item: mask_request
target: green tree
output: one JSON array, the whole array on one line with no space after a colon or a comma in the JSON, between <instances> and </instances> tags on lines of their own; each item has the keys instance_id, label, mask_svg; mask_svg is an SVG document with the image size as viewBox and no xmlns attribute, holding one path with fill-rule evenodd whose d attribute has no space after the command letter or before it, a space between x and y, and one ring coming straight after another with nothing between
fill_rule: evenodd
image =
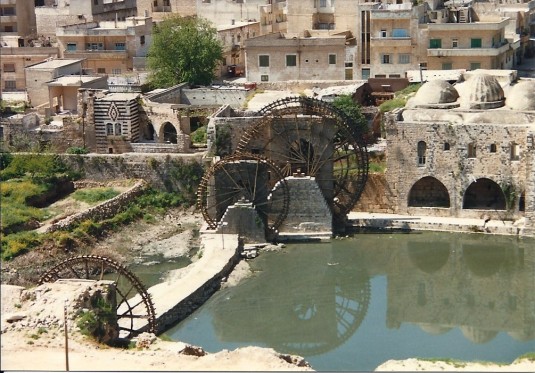
<instances>
[{"instance_id":1,"label":"green tree","mask_svg":"<svg viewBox=\"0 0 535 373\"><path fill-rule=\"evenodd\" d=\"M355 134L358 138L365 135L369 132L368 130L367 121L364 115L362 114L360 105L354 102L351 95L340 95L333 100L333 106L341 111L349 117L353 121L352 126Z\"/></svg>"},{"instance_id":2,"label":"green tree","mask_svg":"<svg viewBox=\"0 0 535 373\"><path fill-rule=\"evenodd\" d=\"M178 15L173 15L166 18L155 26L151 45L148 54L147 66L150 72L150 80L154 87L166 87L185 82L191 85L196 84L206 85L211 83L214 78L214 71L222 57L222 45L217 36L217 31L208 20L197 17L182 17Z\"/></svg>"}]
</instances>

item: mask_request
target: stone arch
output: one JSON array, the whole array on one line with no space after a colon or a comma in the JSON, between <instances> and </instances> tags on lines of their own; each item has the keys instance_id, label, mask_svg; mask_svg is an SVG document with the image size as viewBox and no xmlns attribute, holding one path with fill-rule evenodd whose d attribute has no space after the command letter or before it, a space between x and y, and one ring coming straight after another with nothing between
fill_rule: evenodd
<instances>
[{"instance_id":1,"label":"stone arch","mask_svg":"<svg viewBox=\"0 0 535 373\"><path fill-rule=\"evenodd\" d=\"M480 178L470 184L466 190L463 199L463 209L472 209L495 210L506 210L506 201L504 193L500 186L495 182L487 178Z\"/></svg>"},{"instance_id":2,"label":"stone arch","mask_svg":"<svg viewBox=\"0 0 535 373\"><path fill-rule=\"evenodd\" d=\"M416 182L412 187L409 193L408 202L408 207L435 207L450 208L450 199L448 191L444 184L437 179L431 176L426 176Z\"/></svg>"},{"instance_id":3,"label":"stone arch","mask_svg":"<svg viewBox=\"0 0 535 373\"><path fill-rule=\"evenodd\" d=\"M172 123L168 122L164 122L160 128L160 134L159 138L163 140L163 142L167 142L175 144L177 144L178 140L177 139L177 130L175 126Z\"/></svg>"},{"instance_id":4,"label":"stone arch","mask_svg":"<svg viewBox=\"0 0 535 373\"><path fill-rule=\"evenodd\" d=\"M408 250L408 255L411 263L416 267L422 271L429 274L436 272L446 265L450 256L450 248L448 242L436 242L431 245L427 242L410 242L410 246Z\"/></svg>"}]
</instances>

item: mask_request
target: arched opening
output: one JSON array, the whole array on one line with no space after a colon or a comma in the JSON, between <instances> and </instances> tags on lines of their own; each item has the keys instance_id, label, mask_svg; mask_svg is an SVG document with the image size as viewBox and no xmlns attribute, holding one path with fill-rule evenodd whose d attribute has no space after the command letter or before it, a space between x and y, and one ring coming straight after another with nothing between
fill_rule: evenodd
<instances>
[{"instance_id":1,"label":"arched opening","mask_svg":"<svg viewBox=\"0 0 535 373\"><path fill-rule=\"evenodd\" d=\"M433 177L427 176L417 181L410 190L408 204L409 207L439 207L446 208L450 207L450 201L449 194L445 186L440 181Z\"/></svg>"},{"instance_id":2,"label":"arched opening","mask_svg":"<svg viewBox=\"0 0 535 373\"><path fill-rule=\"evenodd\" d=\"M519 211L524 212L525 210L525 192L523 192L520 194L519 201Z\"/></svg>"},{"instance_id":3,"label":"arched opening","mask_svg":"<svg viewBox=\"0 0 535 373\"><path fill-rule=\"evenodd\" d=\"M496 210L506 210L506 202L504 193L498 184L491 180L486 178L481 178L473 182L467 189L464 195L463 204L463 209L473 209Z\"/></svg>"},{"instance_id":4,"label":"arched opening","mask_svg":"<svg viewBox=\"0 0 535 373\"><path fill-rule=\"evenodd\" d=\"M163 126L163 140L164 142L176 144L177 142L177 132L175 127L169 122L165 122Z\"/></svg>"},{"instance_id":5,"label":"arched opening","mask_svg":"<svg viewBox=\"0 0 535 373\"><path fill-rule=\"evenodd\" d=\"M472 143L468 144L468 158L475 158L476 156L476 152L477 148L475 143Z\"/></svg>"},{"instance_id":6,"label":"arched opening","mask_svg":"<svg viewBox=\"0 0 535 373\"><path fill-rule=\"evenodd\" d=\"M426 149L427 147L425 142L423 141L419 141L417 145L418 161L418 166L422 166L425 165L426 161Z\"/></svg>"},{"instance_id":7,"label":"arched opening","mask_svg":"<svg viewBox=\"0 0 535 373\"><path fill-rule=\"evenodd\" d=\"M449 151L450 149L450 144L447 142L445 142L444 145L444 151Z\"/></svg>"},{"instance_id":8,"label":"arched opening","mask_svg":"<svg viewBox=\"0 0 535 373\"><path fill-rule=\"evenodd\" d=\"M431 274L441 269L448 261L450 254L450 247L448 242L434 242L431 244L428 242L410 242L408 252L411 263L420 270L426 273Z\"/></svg>"},{"instance_id":9,"label":"arched opening","mask_svg":"<svg viewBox=\"0 0 535 373\"><path fill-rule=\"evenodd\" d=\"M148 123L145 133L144 133L146 140L154 140L154 136L155 132L154 127L152 124L153 123Z\"/></svg>"}]
</instances>

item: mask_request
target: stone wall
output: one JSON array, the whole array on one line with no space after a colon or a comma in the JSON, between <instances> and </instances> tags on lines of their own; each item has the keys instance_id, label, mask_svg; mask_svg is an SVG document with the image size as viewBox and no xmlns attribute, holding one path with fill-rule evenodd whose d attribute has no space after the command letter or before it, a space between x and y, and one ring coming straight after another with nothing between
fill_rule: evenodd
<instances>
[{"instance_id":1,"label":"stone wall","mask_svg":"<svg viewBox=\"0 0 535 373\"><path fill-rule=\"evenodd\" d=\"M384 174L369 174L364 190L360 198L354 206L353 211L357 211L377 213L394 213L394 208L393 204L394 196Z\"/></svg>"},{"instance_id":2,"label":"stone wall","mask_svg":"<svg viewBox=\"0 0 535 373\"><path fill-rule=\"evenodd\" d=\"M145 181L140 180L129 190L109 200L92 207L79 213L72 215L53 224L45 231L48 233L59 230L68 230L77 224L85 220L91 219L99 221L112 217L125 208L131 200L144 192L148 185Z\"/></svg>"},{"instance_id":3,"label":"stone wall","mask_svg":"<svg viewBox=\"0 0 535 373\"><path fill-rule=\"evenodd\" d=\"M194 167L200 174L202 170L202 153L189 154L152 154L148 155L144 154L129 153L127 154L91 154L81 155L67 154L61 155L63 161L75 171L81 173L83 177L99 181L105 181L121 179L143 179L153 188L170 192L175 191L180 191L184 193L190 193L187 189L189 184L196 184L195 180L182 180L180 177L180 168L184 165Z\"/></svg>"}]
</instances>

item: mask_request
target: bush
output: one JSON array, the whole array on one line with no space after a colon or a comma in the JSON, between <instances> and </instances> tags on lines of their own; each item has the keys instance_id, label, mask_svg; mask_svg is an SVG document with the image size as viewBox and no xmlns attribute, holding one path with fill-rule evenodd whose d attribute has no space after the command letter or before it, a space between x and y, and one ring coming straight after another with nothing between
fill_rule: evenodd
<instances>
[{"instance_id":1,"label":"bush","mask_svg":"<svg viewBox=\"0 0 535 373\"><path fill-rule=\"evenodd\" d=\"M68 154L88 154L89 152L89 150L87 148L83 147L71 147L66 150L67 155Z\"/></svg>"},{"instance_id":2,"label":"bush","mask_svg":"<svg viewBox=\"0 0 535 373\"><path fill-rule=\"evenodd\" d=\"M26 252L30 249L35 247L42 243L42 239L37 233L33 232L20 232L1 237L1 257L5 260L9 260L21 254Z\"/></svg>"},{"instance_id":3,"label":"bush","mask_svg":"<svg viewBox=\"0 0 535 373\"><path fill-rule=\"evenodd\" d=\"M112 188L108 188L98 187L99 188L84 189L75 191L72 196L75 200L84 202L89 203L95 203L111 199L120 194L120 192Z\"/></svg>"},{"instance_id":4,"label":"bush","mask_svg":"<svg viewBox=\"0 0 535 373\"><path fill-rule=\"evenodd\" d=\"M207 132L207 126L203 125L193 132L191 134L191 139L193 143L199 143L206 144L207 140L207 135L206 130Z\"/></svg>"}]
</instances>

